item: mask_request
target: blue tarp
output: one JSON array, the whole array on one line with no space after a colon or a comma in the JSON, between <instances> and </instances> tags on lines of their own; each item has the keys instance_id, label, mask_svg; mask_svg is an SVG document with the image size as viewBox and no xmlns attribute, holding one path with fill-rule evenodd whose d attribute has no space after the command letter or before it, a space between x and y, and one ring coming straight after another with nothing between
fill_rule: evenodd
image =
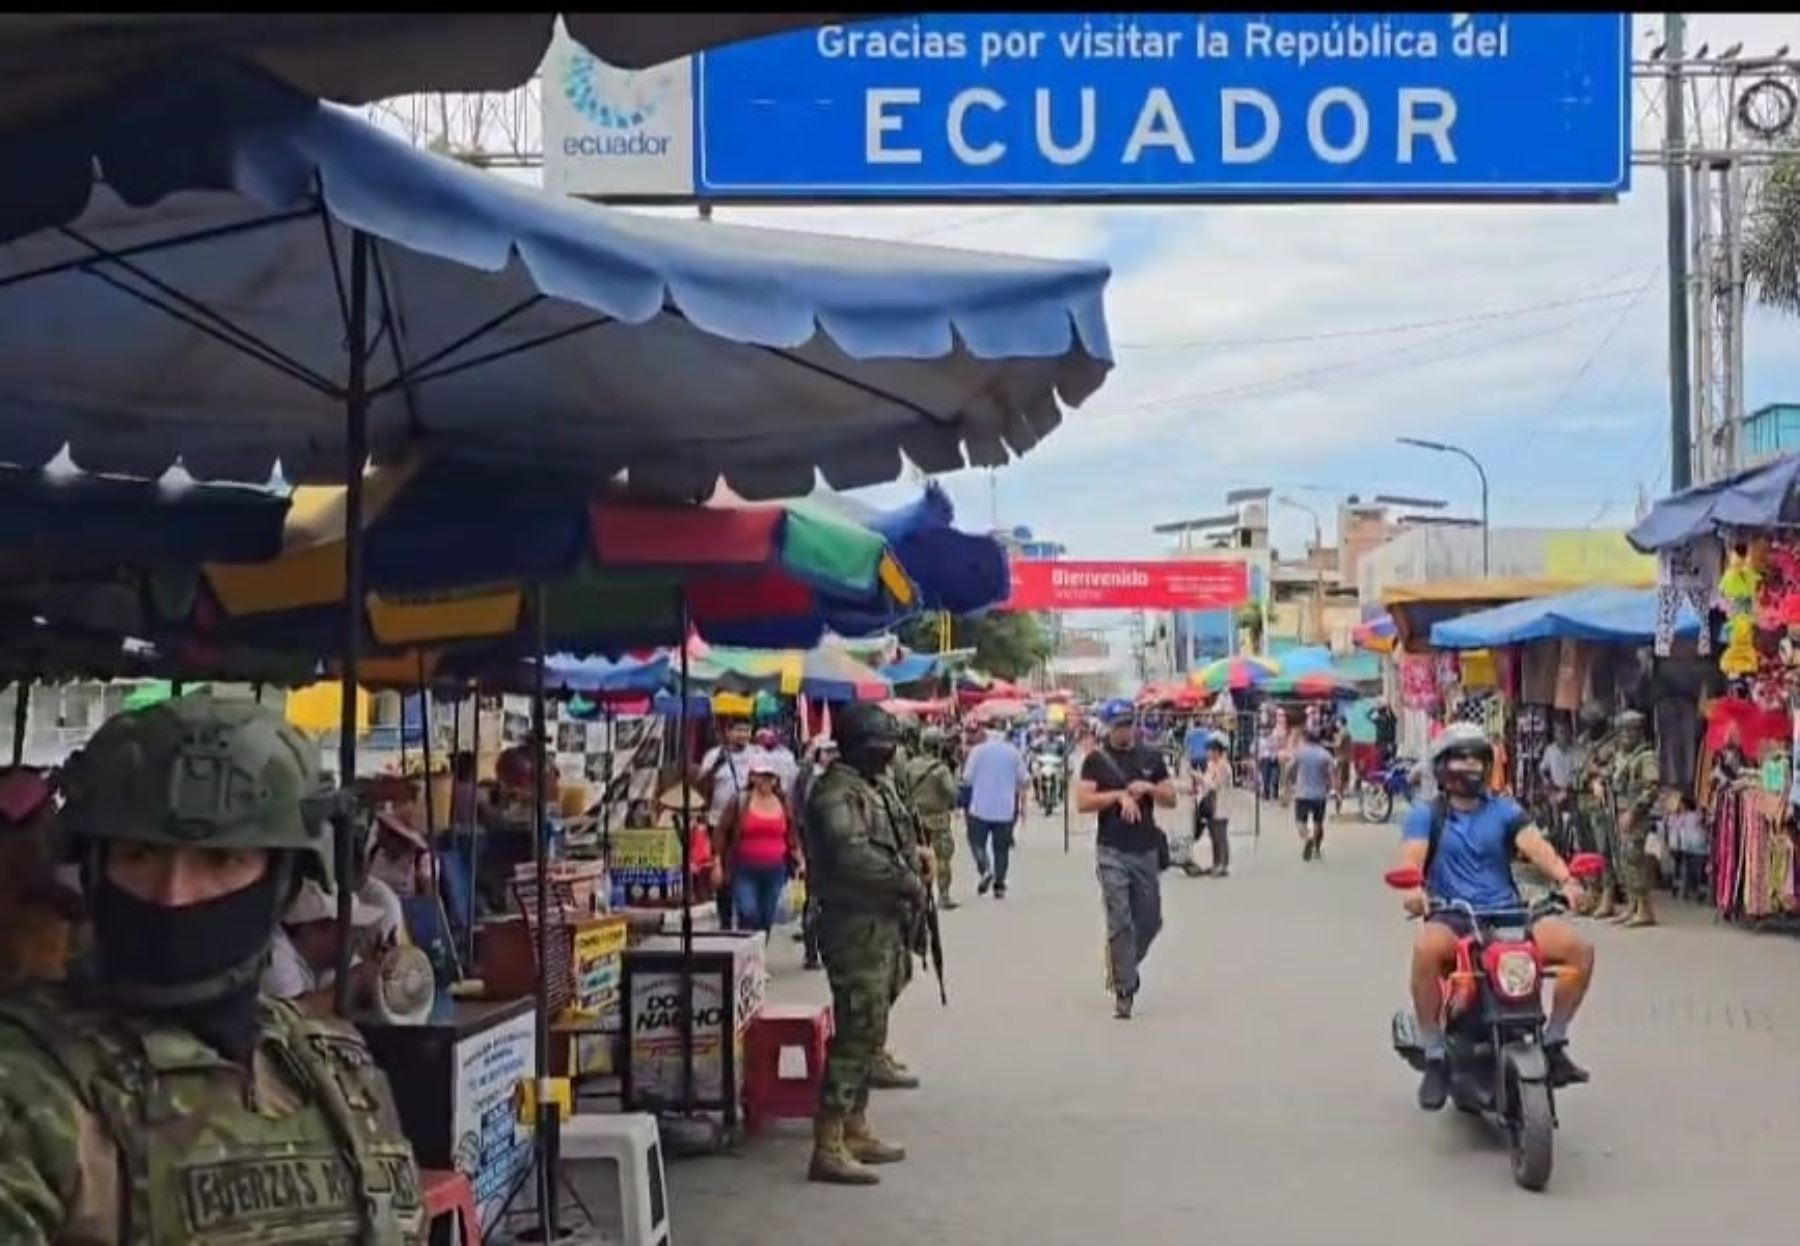
<instances>
[{"instance_id":1,"label":"blue tarp","mask_svg":"<svg viewBox=\"0 0 1800 1246\"><path fill-rule=\"evenodd\" d=\"M960 531L954 527L954 506L946 493L933 481L916 501L890 511L875 513L863 522L889 540L901 564L920 590L922 608L965 615L1003 602L1011 596L1010 563L1004 547L991 537Z\"/></svg>"},{"instance_id":2,"label":"blue tarp","mask_svg":"<svg viewBox=\"0 0 1800 1246\"><path fill-rule=\"evenodd\" d=\"M1628 535L1629 542L1641 552L1648 553L1686 543L1697 537L1713 534L1726 527L1763 528L1800 524L1800 498L1794 489L1800 477L1800 455L1788 455L1776 461L1660 499Z\"/></svg>"},{"instance_id":3,"label":"blue tarp","mask_svg":"<svg viewBox=\"0 0 1800 1246\"><path fill-rule=\"evenodd\" d=\"M46 560L48 571L65 571L70 561L96 556L121 564L192 566L203 561L258 561L278 555L290 499L284 493L256 487L106 476L72 470L47 472L0 465L0 550L9 555L27 553Z\"/></svg>"},{"instance_id":4,"label":"blue tarp","mask_svg":"<svg viewBox=\"0 0 1800 1246\"><path fill-rule=\"evenodd\" d=\"M941 660L938 655L914 653L880 668L877 673L891 684L898 686L936 677L941 671Z\"/></svg>"},{"instance_id":5,"label":"blue tarp","mask_svg":"<svg viewBox=\"0 0 1800 1246\"><path fill-rule=\"evenodd\" d=\"M36 468L67 446L82 468L156 476L179 454L195 477L264 481L278 458L288 480L342 478L353 230L367 238L368 440L384 461L424 441L484 461L543 463L605 476L627 469L634 488L705 497L722 475L742 497L802 496L823 476L838 489L896 479L906 458L929 472L999 464L1032 446L1103 381L1111 360L1102 299L1107 267L765 230L609 210L532 190L412 147L339 107L320 104L248 66L195 59L0 136L0 406L0 460Z\"/></svg>"},{"instance_id":6,"label":"blue tarp","mask_svg":"<svg viewBox=\"0 0 1800 1246\"><path fill-rule=\"evenodd\" d=\"M1433 624L1430 635L1431 646L1446 649L1479 649L1561 638L1614 643L1648 643L1654 638L1656 609L1654 590L1595 587L1553 596L1516 602ZM1697 635L1701 621L1684 605L1677 619L1677 635Z\"/></svg>"}]
</instances>

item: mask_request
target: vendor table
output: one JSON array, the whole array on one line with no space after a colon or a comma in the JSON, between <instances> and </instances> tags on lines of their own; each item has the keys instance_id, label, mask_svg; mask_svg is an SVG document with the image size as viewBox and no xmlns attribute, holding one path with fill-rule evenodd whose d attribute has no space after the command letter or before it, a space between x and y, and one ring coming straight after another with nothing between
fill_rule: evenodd
<instances>
[{"instance_id":1,"label":"vendor table","mask_svg":"<svg viewBox=\"0 0 1800 1246\"><path fill-rule=\"evenodd\" d=\"M533 1152L530 1129L518 1122L513 1090L520 1080L536 1077L536 1017L531 998L499 1001L455 1000L440 1019L419 1025L358 1024L375 1058L390 1080L404 1130L422 1168L455 1169L469 1176L485 1229L492 1226L513 1188L529 1174Z\"/></svg>"}]
</instances>

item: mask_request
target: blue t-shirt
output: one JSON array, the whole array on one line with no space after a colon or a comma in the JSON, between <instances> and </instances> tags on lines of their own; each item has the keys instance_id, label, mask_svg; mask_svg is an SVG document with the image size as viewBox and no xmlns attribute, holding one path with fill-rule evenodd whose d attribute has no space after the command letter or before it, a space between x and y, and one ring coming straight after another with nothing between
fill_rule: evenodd
<instances>
[{"instance_id":1,"label":"blue t-shirt","mask_svg":"<svg viewBox=\"0 0 1800 1246\"><path fill-rule=\"evenodd\" d=\"M1204 727L1196 726L1189 729L1185 737L1185 751L1190 762L1198 764L1206 760L1208 746L1215 733Z\"/></svg>"},{"instance_id":2,"label":"blue t-shirt","mask_svg":"<svg viewBox=\"0 0 1800 1246\"><path fill-rule=\"evenodd\" d=\"M1466 902L1478 910L1506 908L1520 903L1510 867L1517 830L1530 824L1530 818L1510 796L1489 796L1477 808L1465 813L1449 807L1425 890L1436 899ZM1429 842L1434 805L1417 803L1409 812L1402 829L1403 841Z\"/></svg>"}]
</instances>

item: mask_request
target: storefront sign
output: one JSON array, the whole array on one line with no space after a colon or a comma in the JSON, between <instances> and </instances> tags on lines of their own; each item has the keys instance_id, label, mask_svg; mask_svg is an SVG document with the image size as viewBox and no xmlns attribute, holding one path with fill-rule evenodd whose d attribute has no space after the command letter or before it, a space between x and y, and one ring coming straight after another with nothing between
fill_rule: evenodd
<instances>
[{"instance_id":1,"label":"storefront sign","mask_svg":"<svg viewBox=\"0 0 1800 1246\"><path fill-rule=\"evenodd\" d=\"M491 1228L509 1193L530 1167L533 1151L531 1131L518 1122L513 1093L520 1081L535 1077L536 1017L529 1011L462 1040L456 1047L453 1111L454 1160L457 1170L469 1176L484 1228Z\"/></svg>"},{"instance_id":2,"label":"storefront sign","mask_svg":"<svg viewBox=\"0 0 1800 1246\"><path fill-rule=\"evenodd\" d=\"M1012 595L1005 608L1013 610L1050 611L1086 609L1202 609L1235 607L1249 600L1248 568L1242 561L1184 559L1149 562L1014 561L1012 568Z\"/></svg>"},{"instance_id":3,"label":"storefront sign","mask_svg":"<svg viewBox=\"0 0 1800 1246\"><path fill-rule=\"evenodd\" d=\"M609 69L560 39L544 72L546 184L575 194L726 199L1100 199L1610 198L1629 188L1629 14L1616 13L939 13L805 30L715 49L689 61L629 75Z\"/></svg>"}]
</instances>

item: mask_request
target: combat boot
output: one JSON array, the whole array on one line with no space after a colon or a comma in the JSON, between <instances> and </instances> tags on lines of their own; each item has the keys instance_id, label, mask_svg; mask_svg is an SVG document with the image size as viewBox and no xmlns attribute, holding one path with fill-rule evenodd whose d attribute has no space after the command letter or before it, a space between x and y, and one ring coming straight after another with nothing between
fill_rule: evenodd
<instances>
[{"instance_id":1,"label":"combat boot","mask_svg":"<svg viewBox=\"0 0 1800 1246\"><path fill-rule=\"evenodd\" d=\"M960 907L960 903L953 899L948 889L940 889L938 908L942 911L951 911Z\"/></svg>"},{"instance_id":2,"label":"combat boot","mask_svg":"<svg viewBox=\"0 0 1800 1246\"><path fill-rule=\"evenodd\" d=\"M1614 917L1618 910L1614 900L1613 892L1609 888L1601 890L1591 915L1594 920L1604 920Z\"/></svg>"},{"instance_id":3,"label":"combat boot","mask_svg":"<svg viewBox=\"0 0 1800 1246\"><path fill-rule=\"evenodd\" d=\"M921 1080L888 1051L881 1051L872 1062L868 1085L874 1089L915 1089L920 1087Z\"/></svg>"},{"instance_id":4,"label":"combat boot","mask_svg":"<svg viewBox=\"0 0 1800 1246\"><path fill-rule=\"evenodd\" d=\"M844 1127L844 1142L847 1150L856 1161L864 1165L880 1165L902 1162L907 1156L903 1146L886 1142L876 1136L867 1123L865 1110L852 1113L846 1120Z\"/></svg>"},{"instance_id":5,"label":"combat boot","mask_svg":"<svg viewBox=\"0 0 1800 1246\"><path fill-rule=\"evenodd\" d=\"M1644 896L1637 899L1630 915L1622 924L1626 928L1641 928L1655 926L1657 922L1648 896Z\"/></svg>"},{"instance_id":6,"label":"combat boot","mask_svg":"<svg viewBox=\"0 0 1800 1246\"><path fill-rule=\"evenodd\" d=\"M815 1143L808 1174L809 1181L834 1184L867 1186L880 1183L880 1176L863 1165L846 1146L846 1118L835 1113L821 1112L815 1119Z\"/></svg>"}]
</instances>

